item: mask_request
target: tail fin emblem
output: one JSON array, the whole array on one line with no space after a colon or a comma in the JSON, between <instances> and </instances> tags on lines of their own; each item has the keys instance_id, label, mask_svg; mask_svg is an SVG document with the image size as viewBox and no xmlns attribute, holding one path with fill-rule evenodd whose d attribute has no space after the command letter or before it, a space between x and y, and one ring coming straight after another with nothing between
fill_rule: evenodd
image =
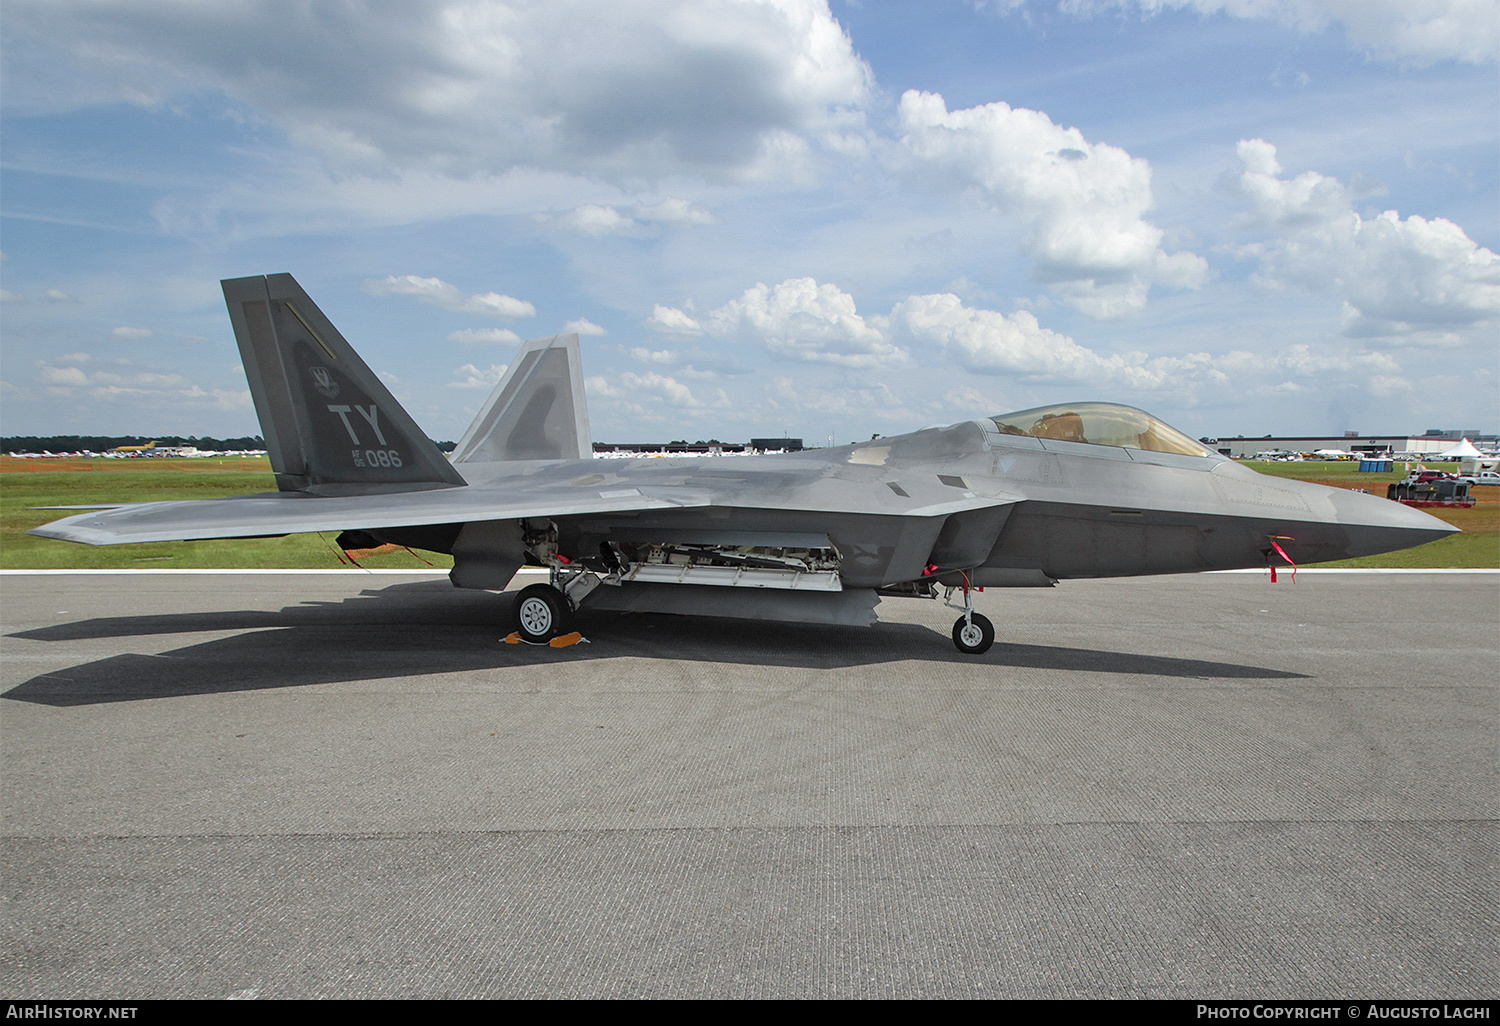
<instances>
[{"instance_id":1,"label":"tail fin emblem","mask_svg":"<svg viewBox=\"0 0 1500 1026\"><path fill-rule=\"evenodd\" d=\"M314 366L309 368L316 390L321 394L330 399L337 397L340 391L339 386L332 378L328 370L321 366Z\"/></svg>"}]
</instances>

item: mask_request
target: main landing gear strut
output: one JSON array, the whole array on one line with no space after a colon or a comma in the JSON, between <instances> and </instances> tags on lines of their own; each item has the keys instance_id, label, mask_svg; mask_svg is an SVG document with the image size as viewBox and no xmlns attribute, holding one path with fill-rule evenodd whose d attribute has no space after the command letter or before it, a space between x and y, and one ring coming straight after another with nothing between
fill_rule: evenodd
<instances>
[{"instance_id":1,"label":"main landing gear strut","mask_svg":"<svg viewBox=\"0 0 1500 1026\"><path fill-rule=\"evenodd\" d=\"M556 638L571 633L574 613L585 597L601 584L615 582L629 567L605 545L601 547L610 573L606 579L581 566L557 557L562 564L550 567L549 583L537 583L522 589L517 596L515 613L520 641L532 644L550 644Z\"/></svg>"},{"instance_id":2,"label":"main landing gear strut","mask_svg":"<svg viewBox=\"0 0 1500 1026\"><path fill-rule=\"evenodd\" d=\"M976 655L984 653L992 646L995 636L993 624L988 618L973 610L973 592L968 571L963 571L963 593L964 603L961 607L950 601L953 589L949 588L945 597L946 604L954 608L961 608L964 614L955 621L952 631L953 642L960 652Z\"/></svg>"}]
</instances>

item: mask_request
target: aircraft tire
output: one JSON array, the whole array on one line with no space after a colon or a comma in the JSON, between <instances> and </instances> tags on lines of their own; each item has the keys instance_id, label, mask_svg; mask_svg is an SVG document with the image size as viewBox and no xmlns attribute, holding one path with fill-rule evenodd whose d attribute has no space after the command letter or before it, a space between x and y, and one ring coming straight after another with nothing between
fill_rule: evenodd
<instances>
[{"instance_id":1,"label":"aircraft tire","mask_svg":"<svg viewBox=\"0 0 1500 1026\"><path fill-rule=\"evenodd\" d=\"M955 621L952 632L952 638L957 648L963 653L976 655L984 653L992 646L995 636L994 626L988 618L978 613L972 613L968 624L962 616Z\"/></svg>"},{"instance_id":2,"label":"aircraft tire","mask_svg":"<svg viewBox=\"0 0 1500 1026\"><path fill-rule=\"evenodd\" d=\"M525 588L519 593L516 603L516 615L519 633L525 642L543 644L564 631L566 612L566 601L560 592L549 584L534 584Z\"/></svg>"}]
</instances>

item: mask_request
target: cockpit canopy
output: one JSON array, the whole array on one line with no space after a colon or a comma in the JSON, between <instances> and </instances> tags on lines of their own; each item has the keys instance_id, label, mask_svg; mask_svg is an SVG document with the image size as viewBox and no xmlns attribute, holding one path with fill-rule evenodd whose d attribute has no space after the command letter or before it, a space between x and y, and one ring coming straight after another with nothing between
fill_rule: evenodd
<instances>
[{"instance_id":1,"label":"cockpit canopy","mask_svg":"<svg viewBox=\"0 0 1500 1026\"><path fill-rule=\"evenodd\" d=\"M990 417L1002 433L1047 439L1216 458L1216 453L1142 410L1118 404L1099 402L1082 402L1041 407Z\"/></svg>"}]
</instances>

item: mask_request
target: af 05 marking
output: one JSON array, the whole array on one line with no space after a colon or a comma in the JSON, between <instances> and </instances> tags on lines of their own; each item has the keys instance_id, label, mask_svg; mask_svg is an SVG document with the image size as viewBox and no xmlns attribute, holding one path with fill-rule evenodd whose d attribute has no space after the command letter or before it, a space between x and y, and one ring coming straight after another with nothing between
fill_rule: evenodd
<instances>
[{"instance_id":1,"label":"af 05 marking","mask_svg":"<svg viewBox=\"0 0 1500 1026\"><path fill-rule=\"evenodd\" d=\"M375 433L378 445L386 447L387 443L378 421L378 405L372 404L367 407L356 404L352 406L329 404L326 408L338 416L353 443L359 447L362 443L348 415L352 412L358 412ZM356 448L351 450L352 461L356 467L400 468L404 464L397 449L363 449Z\"/></svg>"}]
</instances>

